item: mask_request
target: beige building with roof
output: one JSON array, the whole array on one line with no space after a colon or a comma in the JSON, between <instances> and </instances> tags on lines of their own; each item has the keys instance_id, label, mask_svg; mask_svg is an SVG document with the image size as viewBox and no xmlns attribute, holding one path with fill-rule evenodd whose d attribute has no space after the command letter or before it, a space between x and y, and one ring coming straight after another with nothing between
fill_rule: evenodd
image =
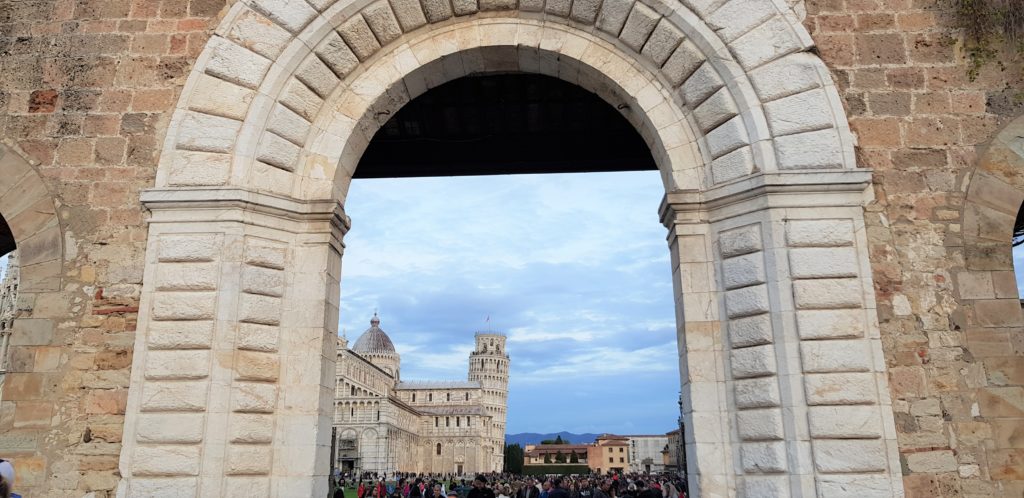
<instances>
[{"instance_id":1,"label":"beige building with roof","mask_svg":"<svg viewBox=\"0 0 1024 498\"><path fill-rule=\"evenodd\" d=\"M476 333L476 347L469 357L469 381L401 381L400 357L388 335L380 327L380 319L375 314L369 327L350 348L345 337L338 339L334 422L336 442L335 465L344 472L371 472L391 474L399 472L470 474L480 472L502 471L509 360L505 347L505 336L494 333Z\"/></svg>"}]
</instances>

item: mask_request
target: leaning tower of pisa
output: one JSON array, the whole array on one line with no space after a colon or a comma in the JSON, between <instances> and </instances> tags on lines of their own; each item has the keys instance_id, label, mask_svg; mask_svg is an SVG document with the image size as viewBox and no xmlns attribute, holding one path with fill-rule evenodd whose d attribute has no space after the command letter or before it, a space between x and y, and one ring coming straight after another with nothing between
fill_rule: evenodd
<instances>
[{"instance_id":1,"label":"leaning tower of pisa","mask_svg":"<svg viewBox=\"0 0 1024 498\"><path fill-rule=\"evenodd\" d=\"M469 381L479 381L483 389L483 406L492 417L492 428L491 435L493 452L491 470L498 472L502 471L508 395L509 369L509 357L505 348L506 337L502 334L488 332L486 333L477 333L475 337L475 350L469 356Z\"/></svg>"}]
</instances>

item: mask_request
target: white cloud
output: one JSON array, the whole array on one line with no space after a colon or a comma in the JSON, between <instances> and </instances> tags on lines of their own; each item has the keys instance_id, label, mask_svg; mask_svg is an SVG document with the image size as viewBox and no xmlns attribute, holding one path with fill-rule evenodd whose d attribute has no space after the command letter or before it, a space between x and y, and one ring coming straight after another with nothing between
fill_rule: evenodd
<instances>
[{"instance_id":1,"label":"white cloud","mask_svg":"<svg viewBox=\"0 0 1024 498\"><path fill-rule=\"evenodd\" d=\"M354 226L345 239L340 324L353 342L366 327L374 309L380 310L383 329L390 334L401 356L404 379L464 379L475 330L490 328L507 332L511 359L510 431L556 429L581 431L670 430L677 416L675 401L679 389L674 306L665 228L658 223L657 208L664 192L657 172L633 173L365 180L353 181L346 207ZM532 405L544 393L576 396L571 409L534 410ZM614 392L632 408L645 411L642 416L606 406L607 392Z\"/></svg>"}]
</instances>

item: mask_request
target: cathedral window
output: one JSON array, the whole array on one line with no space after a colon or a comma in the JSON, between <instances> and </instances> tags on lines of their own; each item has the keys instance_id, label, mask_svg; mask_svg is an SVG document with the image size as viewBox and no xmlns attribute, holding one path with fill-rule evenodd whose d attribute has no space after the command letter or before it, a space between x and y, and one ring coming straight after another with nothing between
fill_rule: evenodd
<instances>
[{"instance_id":1,"label":"cathedral window","mask_svg":"<svg viewBox=\"0 0 1024 498\"><path fill-rule=\"evenodd\" d=\"M429 393L428 396L428 401L432 401L433 395L432 397L432 393Z\"/></svg>"},{"instance_id":2,"label":"cathedral window","mask_svg":"<svg viewBox=\"0 0 1024 498\"><path fill-rule=\"evenodd\" d=\"M446 427L450 427L450 417L446 417Z\"/></svg>"},{"instance_id":3,"label":"cathedral window","mask_svg":"<svg viewBox=\"0 0 1024 498\"><path fill-rule=\"evenodd\" d=\"M467 416L466 420L467 422L467 427L471 426L471 417Z\"/></svg>"},{"instance_id":4,"label":"cathedral window","mask_svg":"<svg viewBox=\"0 0 1024 498\"><path fill-rule=\"evenodd\" d=\"M456 427L461 427L461 417L456 417Z\"/></svg>"},{"instance_id":5,"label":"cathedral window","mask_svg":"<svg viewBox=\"0 0 1024 498\"><path fill-rule=\"evenodd\" d=\"M441 443L437 443L436 448L436 453L437 455L441 455Z\"/></svg>"},{"instance_id":6,"label":"cathedral window","mask_svg":"<svg viewBox=\"0 0 1024 498\"><path fill-rule=\"evenodd\" d=\"M466 393L465 396L466 401L468 401L470 396L469 393Z\"/></svg>"},{"instance_id":7,"label":"cathedral window","mask_svg":"<svg viewBox=\"0 0 1024 498\"><path fill-rule=\"evenodd\" d=\"M412 396L412 401L415 402L416 400L416 393L413 393Z\"/></svg>"},{"instance_id":8,"label":"cathedral window","mask_svg":"<svg viewBox=\"0 0 1024 498\"><path fill-rule=\"evenodd\" d=\"M439 417L435 417L435 427L439 427Z\"/></svg>"},{"instance_id":9,"label":"cathedral window","mask_svg":"<svg viewBox=\"0 0 1024 498\"><path fill-rule=\"evenodd\" d=\"M380 411L378 410L376 414L376 418L378 422L380 419Z\"/></svg>"},{"instance_id":10,"label":"cathedral window","mask_svg":"<svg viewBox=\"0 0 1024 498\"><path fill-rule=\"evenodd\" d=\"M447 399L445 400L450 401L451 401L451 393L447 393Z\"/></svg>"}]
</instances>

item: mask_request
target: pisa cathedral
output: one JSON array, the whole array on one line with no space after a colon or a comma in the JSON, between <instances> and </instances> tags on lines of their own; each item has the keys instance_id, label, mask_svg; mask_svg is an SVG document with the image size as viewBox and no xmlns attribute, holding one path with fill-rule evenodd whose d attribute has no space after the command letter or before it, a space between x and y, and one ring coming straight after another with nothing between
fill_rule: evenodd
<instances>
[{"instance_id":1,"label":"pisa cathedral","mask_svg":"<svg viewBox=\"0 0 1024 498\"><path fill-rule=\"evenodd\" d=\"M380 320L375 314L368 328L349 349L347 338L338 339L336 370L336 391L334 404L335 466L345 472L391 474L397 472L469 474L502 471L508 393L509 357L505 348L505 336L497 333L476 333L474 350L469 356L468 381L410 381L401 379L401 358L388 334L380 328Z\"/></svg>"}]
</instances>

